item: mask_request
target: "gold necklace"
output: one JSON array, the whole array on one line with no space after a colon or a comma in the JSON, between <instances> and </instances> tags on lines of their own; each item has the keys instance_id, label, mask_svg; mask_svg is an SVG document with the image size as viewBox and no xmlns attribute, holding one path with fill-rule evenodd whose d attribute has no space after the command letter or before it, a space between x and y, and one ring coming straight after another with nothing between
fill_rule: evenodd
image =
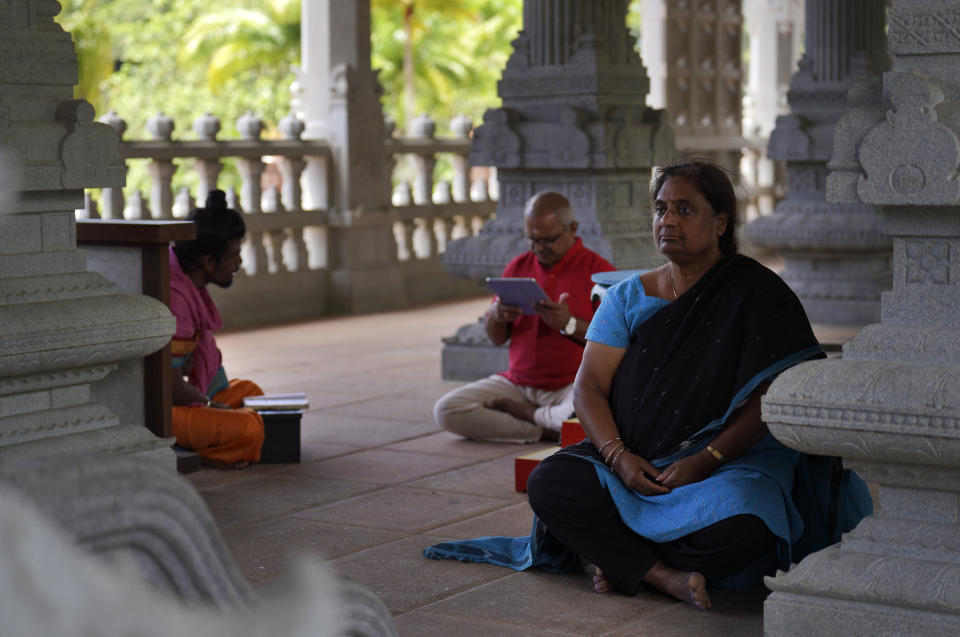
<instances>
[{"instance_id":1,"label":"gold necklace","mask_svg":"<svg viewBox=\"0 0 960 637\"><path fill-rule=\"evenodd\" d=\"M668 272L670 279L672 290L674 294L675 300L678 298L678 295L674 280L674 278L672 274L672 268L668 268Z\"/></svg>"}]
</instances>

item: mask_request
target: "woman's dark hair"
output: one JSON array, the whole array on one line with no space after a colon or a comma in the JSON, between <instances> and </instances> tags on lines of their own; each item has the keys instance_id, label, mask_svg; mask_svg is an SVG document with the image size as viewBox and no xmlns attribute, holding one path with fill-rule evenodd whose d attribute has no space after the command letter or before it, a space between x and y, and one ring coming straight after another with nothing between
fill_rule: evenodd
<instances>
[{"instance_id":1,"label":"woman's dark hair","mask_svg":"<svg viewBox=\"0 0 960 637\"><path fill-rule=\"evenodd\" d=\"M229 241L243 237L246 230L242 215L235 210L227 207L226 196L222 190L212 190L208 193L204 208L195 208L187 217L196 224L196 239L187 241L175 241L174 251L184 272L190 272L198 267L203 255L212 255L217 261L227 251Z\"/></svg>"},{"instance_id":2,"label":"woman's dark hair","mask_svg":"<svg viewBox=\"0 0 960 637\"><path fill-rule=\"evenodd\" d=\"M693 185L704 197L712 207L715 215L723 212L727 212L728 218L725 231L718 241L720 252L726 256L737 254L739 250L737 235L738 215L737 197L732 183L736 178L730 171L714 164L700 160L684 160L668 166L657 169L650 189L651 201L655 201L657 195L669 177L684 177L690 180Z\"/></svg>"}]
</instances>

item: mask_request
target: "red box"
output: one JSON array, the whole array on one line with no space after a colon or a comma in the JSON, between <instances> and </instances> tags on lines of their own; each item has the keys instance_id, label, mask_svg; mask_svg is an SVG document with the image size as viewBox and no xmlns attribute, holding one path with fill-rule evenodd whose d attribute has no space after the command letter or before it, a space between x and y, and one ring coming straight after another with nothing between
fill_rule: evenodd
<instances>
[{"instance_id":1,"label":"red box","mask_svg":"<svg viewBox=\"0 0 960 637\"><path fill-rule=\"evenodd\" d=\"M515 489L519 492L525 492L528 478L536 466L544 459L559 450L560 446L550 446L534 452L520 456L515 459Z\"/></svg>"},{"instance_id":2,"label":"red box","mask_svg":"<svg viewBox=\"0 0 960 637\"><path fill-rule=\"evenodd\" d=\"M583 441L586 437L585 433L577 418L572 418L563 422L560 437L560 443L561 447L566 447Z\"/></svg>"}]
</instances>

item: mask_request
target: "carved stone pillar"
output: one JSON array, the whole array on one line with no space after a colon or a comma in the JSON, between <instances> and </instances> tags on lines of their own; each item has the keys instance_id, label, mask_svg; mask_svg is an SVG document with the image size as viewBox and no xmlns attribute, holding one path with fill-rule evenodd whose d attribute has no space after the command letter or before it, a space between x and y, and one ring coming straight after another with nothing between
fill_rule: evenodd
<instances>
[{"instance_id":1,"label":"carved stone pillar","mask_svg":"<svg viewBox=\"0 0 960 637\"><path fill-rule=\"evenodd\" d=\"M498 276L509 260L529 248L522 240L524 204L535 192L549 189L564 193L572 203L585 245L623 268L649 267L662 262L650 236L647 191L651 166L664 161L673 149L669 129L662 123L663 113L643 107L648 81L625 24L627 0L599 3L585 0L525 0L523 29L519 34L498 88L504 107L486 111L483 124L475 131L471 164L497 166L501 194L495 220L487 224L479 236L451 242L443 261L450 272L469 277Z\"/></svg>"},{"instance_id":2,"label":"carved stone pillar","mask_svg":"<svg viewBox=\"0 0 960 637\"><path fill-rule=\"evenodd\" d=\"M332 167L324 167L322 159L307 157L308 165L304 173L305 197L312 207L329 200L330 215L328 263L330 270L330 309L334 312L359 312L402 308L408 304L402 275L396 267L397 249L387 211L391 199L384 147L385 131L380 99L382 89L370 64L370 3L351 0L303 0L301 25L302 41L300 82L303 90L303 107L306 124L305 139L324 138L330 142Z\"/></svg>"},{"instance_id":3,"label":"carved stone pillar","mask_svg":"<svg viewBox=\"0 0 960 637\"><path fill-rule=\"evenodd\" d=\"M741 127L742 75L741 67L742 23L741 0L643 0L642 6L644 35L642 43L644 60L651 72L650 105L669 112L669 122L675 134L677 148L700 157L708 158L738 173L742 143Z\"/></svg>"},{"instance_id":4,"label":"carved stone pillar","mask_svg":"<svg viewBox=\"0 0 960 637\"><path fill-rule=\"evenodd\" d=\"M792 114L779 117L768 147L769 158L787 160L788 195L776 208L775 214L757 219L744 229L749 241L780 253L786 262L782 276L800 298L812 322L859 326L880 319L880 292L890 286L890 240L880 232L879 217L872 207L859 202L840 204L829 203L825 200L827 163L833 148L834 126L846 107L846 93L857 75L871 70L878 71L886 66L884 39L884 0L806 0L806 51L792 80L788 97Z\"/></svg>"},{"instance_id":5,"label":"carved stone pillar","mask_svg":"<svg viewBox=\"0 0 960 637\"><path fill-rule=\"evenodd\" d=\"M113 372L118 361L141 357L162 348L174 330L175 322L163 303L142 295L125 295L100 275L86 270L84 254L76 249L74 210L83 205L85 187L121 187L126 170L119 154L119 135L110 126L93 121L93 108L85 101L71 99L78 64L70 37L52 20L60 5L40 0L16 0L0 4L0 121L0 147L5 148L21 176L15 196L0 211L0 458L62 452L90 453L103 452L137 453L161 459L172 469L176 464L169 440L158 439L140 423L120 422L111 410L91 397L91 384Z\"/></svg>"},{"instance_id":6,"label":"carved stone pillar","mask_svg":"<svg viewBox=\"0 0 960 637\"><path fill-rule=\"evenodd\" d=\"M563 193L571 201L584 244L622 269L647 268L663 262L651 238L648 191L651 166L664 163L673 151L672 135L662 112L643 106L649 82L626 26L627 0L600 3L589 0L525 0L523 18L524 28L518 35L499 86L503 107L486 111L483 124L475 131L470 158L473 165L496 166L500 185L496 218L486 223L478 235L452 241L443 256L446 268L456 275L474 278L499 275L509 260L530 248L522 239L524 203L537 191L552 190ZM505 356L499 356L495 369L484 368L486 356L479 357L474 377L506 369ZM471 369L471 363L448 365L445 353L443 369ZM448 348L457 344L448 338ZM462 351L479 351L474 346Z\"/></svg>"},{"instance_id":7,"label":"carved stone pillar","mask_svg":"<svg viewBox=\"0 0 960 637\"><path fill-rule=\"evenodd\" d=\"M852 107L837 123L826 193L831 201L878 205L882 230L893 238L893 289L883 294L880 324L868 326L844 348L843 358L802 364L780 375L764 398L763 414L775 436L790 446L810 453L842 455L845 464L879 487L875 511L836 545L808 557L789 572L766 580L773 593L765 600L765 635L955 635L960 633L960 314L960 182L960 123L954 114L960 110L960 11L955 3L938 0L893 0L888 19L892 70L856 82L850 93Z\"/></svg>"}]
</instances>

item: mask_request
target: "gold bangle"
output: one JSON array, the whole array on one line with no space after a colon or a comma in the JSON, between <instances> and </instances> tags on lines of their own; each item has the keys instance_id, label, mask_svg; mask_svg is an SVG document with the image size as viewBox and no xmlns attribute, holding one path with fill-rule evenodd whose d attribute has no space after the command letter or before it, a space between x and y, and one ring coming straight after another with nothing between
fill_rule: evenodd
<instances>
[{"instance_id":1,"label":"gold bangle","mask_svg":"<svg viewBox=\"0 0 960 637\"><path fill-rule=\"evenodd\" d=\"M718 462L722 464L726 462L725 457L717 450L710 445L706 445L706 449Z\"/></svg>"},{"instance_id":2,"label":"gold bangle","mask_svg":"<svg viewBox=\"0 0 960 637\"><path fill-rule=\"evenodd\" d=\"M598 453L602 456L603 456L603 450L610 444L620 440L622 439L618 436L614 438L609 440L603 445L598 449Z\"/></svg>"},{"instance_id":3,"label":"gold bangle","mask_svg":"<svg viewBox=\"0 0 960 637\"><path fill-rule=\"evenodd\" d=\"M612 471L615 471L615 467L617 462L622 454L627 450L626 446L621 446L612 461L608 463Z\"/></svg>"},{"instance_id":4,"label":"gold bangle","mask_svg":"<svg viewBox=\"0 0 960 637\"><path fill-rule=\"evenodd\" d=\"M617 452L622 450L626 448L622 441L618 446L614 446L606 456L602 456L605 463L610 464L610 460Z\"/></svg>"}]
</instances>

